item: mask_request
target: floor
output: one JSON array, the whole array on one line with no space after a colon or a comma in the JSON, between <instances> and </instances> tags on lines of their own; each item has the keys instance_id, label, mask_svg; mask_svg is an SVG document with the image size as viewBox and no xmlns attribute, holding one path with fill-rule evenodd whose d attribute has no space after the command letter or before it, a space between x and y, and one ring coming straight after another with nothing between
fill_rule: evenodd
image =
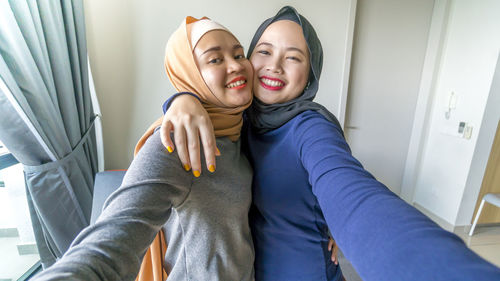
<instances>
[{"instance_id":1,"label":"floor","mask_svg":"<svg viewBox=\"0 0 500 281\"><path fill-rule=\"evenodd\" d=\"M500 267L500 225L497 224L492 226L484 226L478 225L476 228L473 236L468 236L468 228L463 229L460 231L455 231L456 234L463 239L466 244L475 252L482 257L492 263Z\"/></svg>"},{"instance_id":2,"label":"floor","mask_svg":"<svg viewBox=\"0 0 500 281\"><path fill-rule=\"evenodd\" d=\"M36 247L27 204L22 166L18 164L0 171L0 181L4 182L3 187L0 187L0 281L18 280L23 274L39 261L39 257Z\"/></svg>"},{"instance_id":3,"label":"floor","mask_svg":"<svg viewBox=\"0 0 500 281\"><path fill-rule=\"evenodd\" d=\"M20 255L18 251L17 245L21 243L19 237L2 237L0 240L0 281L4 281L17 280L28 270L39 261L39 254L26 254Z\"/></svg>"}]
</instances>

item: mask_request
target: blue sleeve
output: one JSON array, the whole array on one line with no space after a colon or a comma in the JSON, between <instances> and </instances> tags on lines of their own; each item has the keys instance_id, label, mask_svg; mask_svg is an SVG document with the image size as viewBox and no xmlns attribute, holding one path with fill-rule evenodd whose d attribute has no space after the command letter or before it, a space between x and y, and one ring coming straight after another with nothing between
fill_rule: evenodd
<instances>
[{"instance_id":1,"label":"blue sleeve","mask_svg":"<svg viewBox=\"0 0 500 281\"><path fill-rule=\"evenodd\" d=\"M199 97L196 95L190 92L180 92L176 93L167 99L164 103L162 107L164 115L166 113L172 102L175 98L181 95L183 95L187 94L192 96L196 98L200 101L201 101Z\"/></svg>"},{"instance_id":2,"label":"blue sleeve","mask_svg":"<svg viewBox=\"0 0 500 281\"><path fill-rule=\"evenodd\" d=\"M309 174L309 181L333 236L344 254L351 262L363 280L500 280L500 269L489 263L470 250L458 236L441 228L427 217L401 199L367 172L352 155L339 127L331 123L315 112L310 112L301 115L296 124L294 141L303 165Z\"/></svg>"}]
</instances>

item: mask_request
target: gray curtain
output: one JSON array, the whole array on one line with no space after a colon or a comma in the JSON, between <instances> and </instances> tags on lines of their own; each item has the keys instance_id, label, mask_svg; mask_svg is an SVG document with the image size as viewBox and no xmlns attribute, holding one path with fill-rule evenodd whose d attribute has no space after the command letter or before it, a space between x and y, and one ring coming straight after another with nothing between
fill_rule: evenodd
<instances>
[{"instance_id":1,"label":"gray curtain","mask_svg":"<svg viewBox=\"0 0 500 281\"><path fill-rule=\"evenodd\" d=\"M49 266L67 250L72 240L90 221L94 176L97 171L97 161L95 135L93 127L94 119L89 89L87 54L82 0L17 0L5 1L1 0L0 5L0 139L24 167L31 216L43 267Z\"/></svg>"}]
</instances>

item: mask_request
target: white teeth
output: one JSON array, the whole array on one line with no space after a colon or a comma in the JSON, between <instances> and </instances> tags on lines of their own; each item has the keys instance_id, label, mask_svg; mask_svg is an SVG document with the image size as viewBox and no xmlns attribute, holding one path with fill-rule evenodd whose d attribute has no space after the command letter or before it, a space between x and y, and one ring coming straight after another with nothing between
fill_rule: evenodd
<instances>
[{"instance_id":1,"label":"white teeth","mask_svg":"<svg viewBox=\"0 0 500 281\"><path fill-rule=\"evenodd\" d=\"M276 87L280 87L284 85L284 83L278 81L265 78L262 78L261 81L265 84L269 86Z\"/></svg>"},{"instance_id":2,"label":"white teeth","mask_svg":"<svg viewBox=\"0 0 500 281\"><path fill-rule=\"evenodd\" d=\"M239 80L233 83L231 83L227 85L226 84L226 88L231 88L236 87L242 85L246 83L246 80Z\"/></svg>"}]
</instances>

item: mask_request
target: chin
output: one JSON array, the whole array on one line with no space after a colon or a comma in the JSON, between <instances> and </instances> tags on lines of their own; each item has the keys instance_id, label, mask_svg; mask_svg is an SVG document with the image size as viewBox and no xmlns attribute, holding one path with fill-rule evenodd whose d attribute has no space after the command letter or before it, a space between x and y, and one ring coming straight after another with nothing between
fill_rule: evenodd
<instances>
[{"instance_id":1,"label":"chin","mask_svg":"<svg viewBox=\"0 0 500 281\"><path fill-rule=\"evenodd\" d=\"M235 107L243 106L244 105L248 103L251 99L249 96L248 98L244 98L238 99L233 100L230 104L231 104Z\"/></svg>"},{"instance_id":2,"label":"chin","mask_svg":"<svg viewBox=\"0 0 500 281\"><path fill-rule=\"evenodd\" d=\"M279 103L274 99L272 98L274 97L266 97L266 95L255 95L255 99L256 98L260 101L265 104L270 104Z\"/></svg>"},{"instance_id":3,"label":"chin","mask_svg":"<svg viewBox=\"0 0 500 281\"><path fill-rule=\"evenodd\" d=\"M261 88L255 88L258 89L254 92L254 96L260 101L266 104L270 104L281 103L282 97L282 93L278 91L271 91ZM257 90L258 91L260 92L258 94ZM259 87L261 87L260 84Z\"/></svg>"}]
</instances>

